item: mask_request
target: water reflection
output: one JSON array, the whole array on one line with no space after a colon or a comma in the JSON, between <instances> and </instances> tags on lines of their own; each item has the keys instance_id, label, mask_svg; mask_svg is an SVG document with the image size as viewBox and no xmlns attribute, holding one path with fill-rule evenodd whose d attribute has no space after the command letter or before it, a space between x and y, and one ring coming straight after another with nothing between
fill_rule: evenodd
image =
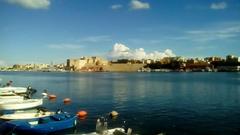
<instances>
[{"instance_id":1,"label":"water reflection","mask_svg":"<svg viewBox=\"0 0 240 135\"><path fill-rule=\"evenodd\" d=\"M230 73L66 73L10 72L0 72L1 82L13 80L15 85L22 86L31 85L39 90L47 89L58 97L52 102L46 99L44 105L50 109L54 110L58 108L64 108L64 110L75 113L81 110L86 110L89 114L87 118L83 120L79 120L80 124L75 132L82 132L93 131L95 127L96 118L100 116L104 115L113 110L117 110L120 114L117 119L110 121L110 126L121 126L122 122L126 120L128 125L133 128L136 133L149 135L164 132L168 134L183 134L187 135L193 134L198 135L203 134L234 135L239 133L240 117L240 113L239 109L240 105L240 96L239 73L234 74ZM67 97L71 98L72 102L68 105L63 105L63 99ZM40 96L38 92L36 96Z\"/></svg>"}]
</instances>

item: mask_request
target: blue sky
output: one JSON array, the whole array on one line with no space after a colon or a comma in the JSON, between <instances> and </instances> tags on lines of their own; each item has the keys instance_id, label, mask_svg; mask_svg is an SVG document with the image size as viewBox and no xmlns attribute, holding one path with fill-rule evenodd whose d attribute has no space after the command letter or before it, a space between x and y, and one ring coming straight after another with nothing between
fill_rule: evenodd
<instances>
[{"instance_id":1,"label":"blue sky","mask_svg":"<svg viewBox=\"0 0 240 135\"><path fill-rule=\"evenodd\" d=\"M61 63L65 62L67 58L75 58L83 56L100 56L105 57L112 49L115 43L120 43L131 50L144 48L144 52L149 53L156 51L163 52L167 49L171 49L177 56L193 57L220 56L224 57L228 54L240 55L240 0L0 0L0 65L10 65L16 63Z\"/></svg>"}]
</instances>

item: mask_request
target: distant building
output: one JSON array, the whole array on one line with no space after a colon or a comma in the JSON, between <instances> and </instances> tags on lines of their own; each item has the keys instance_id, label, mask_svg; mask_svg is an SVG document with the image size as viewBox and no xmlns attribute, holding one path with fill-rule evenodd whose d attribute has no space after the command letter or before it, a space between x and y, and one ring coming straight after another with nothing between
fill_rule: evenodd
<instances>
[{"instance_id":1,"label":"distant building","mask_svg":"<svg viewBox=\"0 0 240 135\"><path fill-rule=\"evenodd\" d=\"M227 55L226 58L226 62L240 62L240 61L239 57L237 57L233 55Z\"/></svg>"},{"instance_id":2,"label":"distant building","mask_svg":"<svg viewBox=\"0 0 240 135\"><path fill-rule=\"evenodd\" d=\"M67 62L66 69L72 71L96 71L104 69L101 67L104 66L108 64L108 61L103 59L104 58L96 57L80 57L82 58L74 59L67 59Z\"/></svg>"},{"instance_id":3,"label":"distant building","mask_svg":"<svg viewBox=\"0 0 240 135\"><path fill-rule=\"evenodd\" d=\"M213 57L207 57L203 59L207 62L209 62L222 61L223 59L221 57L211 56Z\"/></svg>"},{"instance_id":4,"label":"distant building","mask_svg":"<svg viewBox=\"0 0 240 135\"><path fill-rule=\"evenodd\" d=\"M149 64L154 63L154 60L148 59L147 60L143 60L143 62L141 63L145 64Z\"/></svg>"}]
</instances>

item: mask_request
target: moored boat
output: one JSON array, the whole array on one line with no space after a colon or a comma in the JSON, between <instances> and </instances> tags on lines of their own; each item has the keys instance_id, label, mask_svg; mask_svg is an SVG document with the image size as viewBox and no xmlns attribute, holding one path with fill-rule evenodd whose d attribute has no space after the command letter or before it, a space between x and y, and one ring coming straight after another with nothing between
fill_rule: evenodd
<instances>
[{"instance_id":1,"label":"moored boat","mask_svg":"<svg viewBox=\"0 0 240 135\"><path fill-rule=\"evenodd\" d=\"M14 95L12 96L0 96L0 102L15 102L24 100L24 96L20 96Z\"/></svg>"},{"instance_id":2,"label":"moored boat","mask_svg":"<svg viewBox=\"0 0 240 135\"><path fill-rule=\"evenodd\" d=\"M27 134L47 134L74 127L77 125L77 120L75 115L71 115L67 113L59 113L61 114L56 114L54 115L41 118L25 120L15 120L9 121L4 124L4 128L9 129L11 130L12 128L13 133L26 135Z\"/></svg>"},{"instance_id":3,"label":"moored boat","mask_svg":"<svg viewBox=\"0 0 240 135\"><path fill-rule=\"evenodd\" d=\"M29 94L27 95L35 93L37 90L32 88L33 87L28 86L27 88L25 87L17 87L7 86L9 87L4 87L0 88L0 96L11 96L16 95Z\"/></svg>"},{"instance_id":4,"label":"moored boat","mask_svg":"<svg viewBox=\"0 0 240 135\"><path fill-rule=\"evenodd\" d=\"M2 114L4 115L0 116L0 119L7 120L14 120L29 119L40 118L53 115L56 113L54 112L45 111L39 110L36 110L32 111L17 111L11 114Z\"/></svg>"},{"instance_id":5,"label":"moored boat","mask_svg":"<svg viewBox=\"0 0 240 135\"><path fill-rule=\"evenodd\" d=\"M4 102L0 101L0 110L13 110L22 109L26 109L35 107L39 106L43 104L43 100L41 99L28 99L26 100L18 101L10 102L12 101L7 102L9 101Z\"/></svg>"},{"instance_id":6,"label":"moored boat","mask_svg":"<svg viewBox=\"0 0 240 135\"><path fill-rule=\"evenodd\" d=\"M103 132L105 133L99 133L95 132L89 133L78 134L81 135L102 135L100 134L107 135L132 135L130 134L125 133L123 128L114 128L112 129L108 129Z\"/></svg>"},{"instance_id":7,"label":"moored boat","mask_svg":"<svg viewBox=\"0 0 240 135\"><path fill-rule=\"evenodd\" d=\"M26 92L28 88L24 87L18 87L6 86L8 87L4 87L0 88L0 92L6 92L4 93L9 92L11 92L12 91L16 93L25 93Z\"/></svg>"}]
</instances>

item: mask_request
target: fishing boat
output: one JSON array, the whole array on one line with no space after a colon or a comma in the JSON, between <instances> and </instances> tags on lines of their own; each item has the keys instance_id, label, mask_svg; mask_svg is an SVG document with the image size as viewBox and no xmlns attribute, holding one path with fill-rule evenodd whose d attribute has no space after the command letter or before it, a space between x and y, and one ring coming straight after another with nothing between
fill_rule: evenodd
<instances>
[{"instance_id":1,"label":"fishing boat","mask_svg":"<svg viewBox=\"0 0 240 135\"><path fill-rule=\"evenodd\" d=\"M101 119L97 119L96 126L96 132L89 133L79 134L80 135L132 135L132 130L133 129L129 128L126 130L123 128L118 128L108 129L108 124L105 118L103 117L99 118Z\"/></svg>"},{"instance_id":2,"label":"fishing boat","mask_svg":"<svg viewBox=\"0 0 240 135\"><path fill-rule=\"evenodd\" d=\"M28 86L27 88L25 87L18 87L6 86L8 87L4 87L0 88L0 96L10 96L24 94L32 94L36 92L38 90L31 88L33 87Z\"/></svg>"},{"instance_id":3,"label":"fishing boat","mask_svg":"<svg viewBox=\"0 0 240 135\"><path fill-rule=\"evenodd\" d=\"M0 110L13 110L22 109L26 109L35 107L39 106L43 104L43 99L26 99L28 100L17 101L11 102L13 101L6 101L4 102L0 101Z\"/></svg>"},{"instance_id":4,"label":"fishing boat","mask_svg":"<svg viewBox=\"0 0 240 135\"><path fill-rule=\"evenodd\" d=\"M95 132L82 134L80 135L102 135L100 134L107 135L132 135L130 134L125 133L123 128L112 128L114 129L109 129L104 131L103 133L99 133Z\"/></svg>"},{"instance_id":5,"label":"fishing boat","mask_svg":"<svg viewBox=\"0 0 240 135\"><path fill-rule=\"evenodd\" d=\"M14 96L0 96L0 102L15 102L24 100L24 96L12 95Z\"/></svg>"},{"instance_id":6,"label":"fishing boat","mask_svg":"<svg viewBox=\"0 0 240 135\"><path fill-rule=\"evenodd\" d=\"M51 112L43 109L36 109L32 110L27 110L15 111L14 113L10 114L2 114L4 115L0 116L0 119L7 120L14 120L29 119L40 118L50 116L55 114L55 112Z\"/></svg>"},{"instance_id":7,"label":"fishing boat","mask_svg":"<svg viewBox=\"0 0 240 135\"><path fill-rule=\"evenodd\" d=\"M13 91L0 91L0 96L14 96L18 94Z\"/></svg>"},{"instance_id":8,"label":"fishing boat","mask_svg":"<svg viewBox=\"0 0 240 135\"><path fill-rule=\"evenodd\" d=\"M16 93L25 93L26 92L28 88L24 87L18 87L6 86L8 87L4 87L0 88L0 91L3 92L9 92L14 91Z\"/></svg>"},{"instance_id":9,"label":"fishing boat","mask_svg":"<svg viewBox=\"0 0 240 135\"><path fill-rule=\"evenodd\" d=\"M39 134L48 134L54 132L60 131L62 130L71 128L76 126L77 124L77 120L75 115L70 115L69 113L63 112L65 113L56 114L54 115L41 118L25 120L15 120L9 121L4 124L4 128L9 129L7 130L12 130L13 133L26 135L28 134L32 135Z\"/></svg>"}]
</instances>

